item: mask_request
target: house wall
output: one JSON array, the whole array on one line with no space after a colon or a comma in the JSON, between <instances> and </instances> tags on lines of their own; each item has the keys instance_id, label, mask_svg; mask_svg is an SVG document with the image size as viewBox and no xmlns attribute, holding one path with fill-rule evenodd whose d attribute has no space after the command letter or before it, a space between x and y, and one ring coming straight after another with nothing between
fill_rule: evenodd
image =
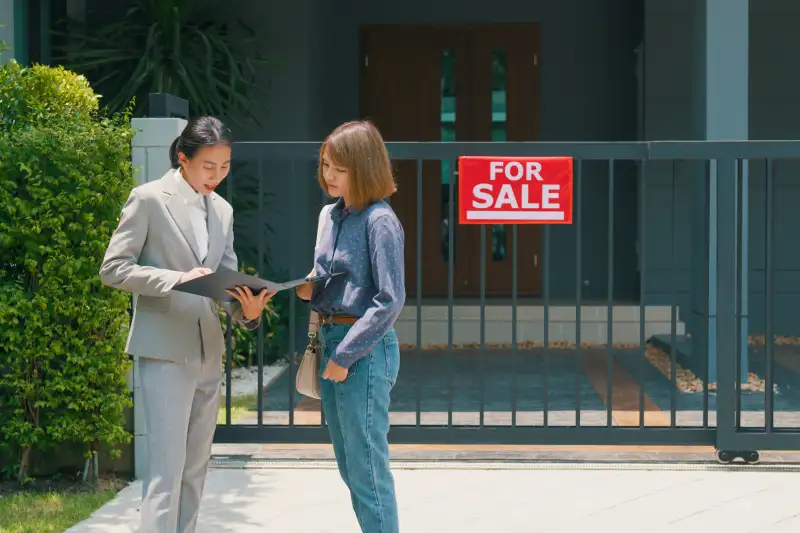
<instances>
[{"instance_id":1,"label":"house wall","mask_svg":"<svg viewBox=\"0 0 800 533\"><path fill-rule=\"evenodd\" d=\"M697 43L689 37L698 21L691 0L645 0L645 45L644 138L648 140L696 140L703 137L698 122L701 105L698 101ZM749 138L756 140L800 139L800 76L795 65L800 55L800 35L796 30L800 17L800 5L790 0L760 0L750 4ZM793 310L798 307L800 255L789 243L793 242L793 230L797 227L796 206L800 200L800 183L797 163L779 160L775 165L773 226L775 247L773 256L775 297L775 334L790 335L799 333ZM669 303L672 281L672 169L669 163L652 163L648 166L646 197L646 295L648 303ZM695 165L683 163L676 167L675 188L677 253L675 286L683 317L692 309L702 309L701 295L696 291L692 294L691 272L692 256L700 253L705 242L701 231L702 215L698 209L703 201L691 184L704 176ZM749 329L752 334L764 333L764 286L766 207L764 160L749 162L749 227Z\"/></svg>"},{"instance_id":2,"label":"house wall","mask_svg":"<svg viewBox=\"0 0 800 533\"><path fill-rule=\"evenodd\" d=\"M359 26L367 24L448 24L534 22L541 23L541 141L602 141L635 140L637 131L635 58L634 50L641 37L641 11L630 0L499 0L488 4L480 0L431 2L414 0L398 3L345 0L337 3L303 0L289 7L251 1L237 4L250 20L262 20L263 50L276 61L261 81L271 92L257 103L263 106L264 127L241 128L239 137L254 140L320 140L337 125L360 116L359 72L360 68ZM607 298L607 240L608 208L607 163L585 163L583 182L582 237L584 262L580 281L576 277L576 225L552 228L551 293L554 298L573 298L579 282L585 299ZM276 232L273 249L281 245L290 229L310 251L319 199L311 167L293 181L286 179L286 166L270 163L269 187L276 195L272 219ZM618 163L615 173L615 297L632 299L639 293L636 270L636 191L635 168L632 163ZM302 257L274 256L277 262L310 264L310 253L298 252ZM296 204L290 209L290 187L295 189Z\"/></svg>"},{"instance_id":3,"label":"house wall","mask_svg":"<svg viewBox=\"0 0 800 533\"><path fill-rule=\"evenodd\" d=\"M708 312L704 296L699 289L704 281L701 271L691 270L703 265L702 254L707 242L703 229L705 198L698 194L697 181L706 179L696 163L683 162L674 166L671 162L654 161L647 164L644 196L645 226L644 248L645 284L643 291L649 303L670 304L675 302L690 332L702 327L701 315ZM645 0L644 23L642 140L698 140L703 138L698 86L704 72L696 54L700 53L697 34L700 30L699 14L692 6L692 0Z\"/></svg>"},{"instance_id":4,"label":"house wall","mask_svg":"<svg viewBox=\"0 0 800 533\"><path fill-rule=\"evenodd\" d=\"M699 129L697 16L691 0L551 0L442 1L370 2L366 0L271 2L234 0L225 6L255 25L259 38L256 46L273 61L258 77L267 94L254 98L262 124L234 128L239 140L280 141L318 141L340 122L359 117L359 27L366 23L442 24L540 22L542 30L541 71L541 141L691 140L701 138ZM615 298L638 297L638 253L644 244L645 298L649 304L668 304L674 287L683 319L702 304L697 280L692 284L692 267L704 245L696 184L701 175L695 165L676 164L674 183L671 164L652 163L647 166L645 195L645 241L637 238L637 170L631 165L618 164L615 201ZM800 49L800 6L792 0L760 0L751 4L749 125L751 139L799 139L796 125L800 116L800 78L795 67ZM275 161L265 162L265 179L270 193L268 220L276 234L269 241L274 267L303 274L310 266L316 217L322 199L315 183L311 152L308 163L290 165ZM575 278L576 226L554 228L551 255L553 298L573 298L577 282L582 284L584 298L606 298L608 195L605 165L586 164L583 185L582 236L584 264L580 281ZM751 162L749 191L750 225L749 275L751 332L763 331L764 199L763 162ZM795 331L790 311L797 305L799 254L784 244L775 248L776 329L786 335ZM774 223L776 243L792 242L793 216L800 192L793 162L777 162ZM638 90L635 52L643 34L641 94ZM673 247L677 252L673 279Z\"/></svg>"},{"instance_id":5,"label":"house wall","mask_svg":"<svg viewBox=\"0 0 800 533\"><path fill-rule=\"evenodd\" d=\"M319 26L323 22L322 5L328 3L321 0L296 0L292 2L263 2L256 0L238 0L229 6L241 19L251 24L257 33L256 50L270 60L270 66L261 69L256 81L264 89L253 98L254 112L260 124L233 125L236 141L322 141L324 129L323 122L324 85L321 74L324 61L325 46ZM307 161L264 160L264 188L271 196L266 199L265 220L273 231L268 240L270 267L279 275L301 276L308 273L313 266L313 247L319 210L323 204L323 197L314 177L313 151ZM237 238L257 239L256 235L237 235ZM235 181L237 164L234 160L233 175Z\"/></svg>"},{"instance_id":6,"label":"house wall","mask_svg":"<svg viewBox=\"0 0 800 533\"><path fill-rule=\"evenodd\" d=\"M800 4L793 0L759 0L751 3L750 88L750 138L758 140L777 140L800 139L800 36ZM797 161L779 161L775 164L773 216L774 241L775 333L785 335L799 335L800 329L796 317L800 302L800 249L796 246L800 200L800 166ZM750 255L750 332L764 333L764 289L766 198L764 161L750 163Z\"/></svg>"}]
</instances>

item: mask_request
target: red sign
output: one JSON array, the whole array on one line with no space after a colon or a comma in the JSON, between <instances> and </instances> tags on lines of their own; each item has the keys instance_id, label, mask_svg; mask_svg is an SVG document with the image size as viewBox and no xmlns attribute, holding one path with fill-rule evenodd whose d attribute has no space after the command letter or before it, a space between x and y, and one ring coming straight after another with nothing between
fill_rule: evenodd
<instances>
[{"instance_id":1,"label":"red sign","mask_svg":"<svg viewBox=\"0 0 800 533\"><path fill-rule=\"evenodd\" d=\"M573 185L572 157L503 157L461 156L459 160L458 192L459 196L459 224L572 224Z\"/></svg>"}]
</instances>

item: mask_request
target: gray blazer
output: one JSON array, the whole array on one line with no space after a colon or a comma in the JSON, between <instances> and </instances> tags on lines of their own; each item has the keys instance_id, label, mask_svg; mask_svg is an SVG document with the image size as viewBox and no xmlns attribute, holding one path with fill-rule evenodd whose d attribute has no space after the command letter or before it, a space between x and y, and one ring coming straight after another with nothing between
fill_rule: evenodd
<instances>
[{"instance_id":1,"label":"gray blazer","mask_svg":"<svg viewBox=\"0 0 800 533\"><path fill-rule=\"evenodd\" d=\"M238 264L233 245L233 214L231 205L214 192L206 198L209 240L207 256L202 263L199 258L198 245L192 229L189 211L179 194L178 185L172 170L159 180L134 187L123 209L118 226L111 238L100 271L103 284L135 294L134 311L126 351L131 355L177 362L189 361L201 357L221 357L225 349L224 338L215 302L207 298L171 290L183 273L197 267L205 267L213 270L237 270ZM250 330L259 326L260 318L251 322L244 322L240 303L234 300L226 309L233 319L243 323Z\"/></svg>"}]
</instances>

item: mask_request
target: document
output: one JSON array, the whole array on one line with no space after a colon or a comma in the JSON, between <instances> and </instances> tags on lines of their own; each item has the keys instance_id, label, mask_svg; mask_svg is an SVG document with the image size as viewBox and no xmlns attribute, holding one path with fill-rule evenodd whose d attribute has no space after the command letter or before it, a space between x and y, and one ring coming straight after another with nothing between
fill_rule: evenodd
<instances>
[{"instance_id":1,"label":"document","mask_svg":"<svg viewBox=\"0 0 800 533\"><path fill-rule=\"evenodd\" d=\"M344 273L335 273L325 276L306 277L281 283L262 279L258 277L245 274L241 272L226 270L202 276L174 286L173 290L211 298L221 302L228 302L235 299L225 291L233 290L237 287L248 287L255 295L265 288L269 292L276 292L293 288L306 283L323 281Z\"/></svg>"}]
</instances>

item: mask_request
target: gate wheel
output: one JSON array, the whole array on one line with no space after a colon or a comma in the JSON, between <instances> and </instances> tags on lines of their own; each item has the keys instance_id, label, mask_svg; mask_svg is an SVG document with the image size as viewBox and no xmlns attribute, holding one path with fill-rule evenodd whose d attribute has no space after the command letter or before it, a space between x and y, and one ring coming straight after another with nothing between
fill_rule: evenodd
<instances>
[{"instance_id":1,"label":"gate wheel","mask_svg":"<svg viewBox=\"0 0 800 533\"><path fill-rule=\"evenodd\" d=\"M749 464L757 464L760 460L760 451L747 451L742 454L745 462Z\"/></svg>"},{"instance_id":2,"label":"gate wheel","mask_svg":"<svg viewBox=\"0 0 800 533\"><path fill-rule=\"evenodd\" d=\"M730 451L721 450L717 450L716 457L718 462L722 464L730 464L736 456L736 452Z\"/></svg>"},{"instance_id":3,"label":"gate wheel","mask_svg":"<svg viewBox=\"0 0 800 533\"><path fill-rule=\"evenodd\" d=\"M717 450L716 457L718 462L722 464L731 464L735 459L739 458L748 464L757 464L760 460L760 452L758 451L721 450Z\"/></svg>"}]
</instances>

